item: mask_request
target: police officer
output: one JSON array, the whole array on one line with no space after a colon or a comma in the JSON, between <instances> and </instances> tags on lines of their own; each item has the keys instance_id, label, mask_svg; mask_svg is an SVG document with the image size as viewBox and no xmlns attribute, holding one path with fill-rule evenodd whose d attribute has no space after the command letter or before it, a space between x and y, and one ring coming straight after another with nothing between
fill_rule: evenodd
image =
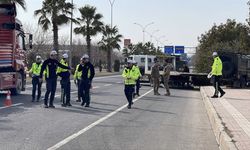
<instances>
[{"instance_id":1,"label":"police officer","mask_svg":"<svg viewBox=\"0 0 250 150\"><path fill-rule=\"evenodd\" d=\"M131 105L133 104L132 99L133 99L134 87L136 83L137 78L138 80L138 75L134 67L133 66L132 62L133 61L129 60L128 61L127 67L123 70L122 76L124 79L125 88L124 89L125 95L127 99L128 103L128 109L131 109Z\"/></svg>"},{"instance_id":2,"label":"police officer","mask_svg":"<svg viewBox=\"0 0 250 150\"><path fill-rule=\"evenodd\" d=\"M81 94L80 87L82 72L80 71L78 71L79 66L83 64L82 63L83 59L81 57L80 62L81 63L76 66L76 69L74 73L74 82L76 85L78 89L78 100L77 98L76 102L81 102Z\"/></svg>"},{"instance_id":3,"label":"police officer","mask_svg":"<svg viewBox=\"0 0 250 150\"><path fill-rule=\"evenodd\" d=\"M214 59L213 66L212 64L212 69L211 73L214 79L213 85L214 83L215 92L213 96L210 98L218 98L219 96L218 94L220 93L220 97L221 97L226 93L221 89L220 85L220 81L222 76L222 68L223 68L221 59L219 57L217 52L213 52L213 54L212 54Z\"/></svg>"},{"instance_id":4,"label":"police officer","mask_svg":"<svg viewBox=\"0 0 250 150\"><path fill-rule=\"evenodd\" d=\"M170 72L172 70L173 66L169 61L171 61L169 59L165 59L165 66L163 70L163 76L164 82L164 86L166 90L166 92L165 96L170 96L169 84Z\"/></svg>"},{"instance_id":5,"label":"police officer","mask_svg":"<svg viewBox=\"0 0 250 150\"><path fill-rule=\"evenodd\" d=\"M64 69L70 69L70 67L66 66L65 66L57 61L56 59L57 55L57 52L55 51L51 51L50 56L48 59L44 61L41 68L40 77L40 81L42 81L42 78L44 70L46 69L46 78L45 76L46 84L46 91L44 101L44 107L46 108L50 107L51 108L55 108L55 106L53 104L55 94L56 90L57 82L57 73L56 75L57 68L58 66ZM48 98L50 94L50 98L49 105L48 107Z\"/></svg>"},{"instance_id":6,"label":"police officer","mask_svg":"<svg viewBox=\"0 0 250 150\"><path fill-rule=\"evenodd\" d=\"M82 100L81 106L89 107L90 103L90 90L93 78L94 78L95 74L94 66L89 62L89 56L85 54L82 58L82 65L79 65L78 70L78 71L82 72L80 87L81 94Z\"/></svg>"},{"instance_id":7,"label":"police officer","mask_svg":"<svg viewBox=\"0 0 250 150\"><path fill-rule=\"evenodd\" d=\"M32 67L29 72L32 74L32 102L34 102L35 100L36 90L37 88L37 97L36 101L38 102L39 102L41 95L41 90L42 82L39 82L39 78L41 70L42 62L41 56L37 55L36 58L36 62L32 64Z\"/></svg>"},{"instance_id":8,"label":"police officer","mask_svg":"<svg viewBox=\"0 0 250 150\"><path fill-rule=\"evenodd\" d=\"M136 71L138 78L139 79L136 79L135 91L134 96L135 98L135 95L140 96L139 92L140 86L141 88L140 83L140 77L142 76L139 68L137 65L137 62L135 61L133 61L133 66L135 71Z\"/></svg>"},{"instance_id":9,"label":"police officer","mask_svg":"<svg viewBox=\"0 0 250 150\"><path fill-rule=\"evenodd\" d=\"M71 106L72 106L70 102L70 91L71 87L70 78L70 73L68 69L64 69L60 67L57 68L57 73L61 78L61 82L60 80L61 86L61 93L62 107ZM69 60L67 60L68 58L68 54L63 54L62 59L60 61L61 65L62 63L63 65L68 67L69 65L67 61ZM65 100L66 97L66 102Z\"/></svg>"},{"instance_id":10,"label":"police officer","mask_svg":"<svg viewBox=\"0 0 250 150\"><path fill-rule=\"evenodd\" d=\"M160 79L159 81L160 76L159 67L160 67L158 61L156 57L154 60L154 64L155 63L152 67L151 74L151 79L153 79L154 94L155 95L160 95L160 93L158 91L160 83Z\"/></svg>"}]
</instances>

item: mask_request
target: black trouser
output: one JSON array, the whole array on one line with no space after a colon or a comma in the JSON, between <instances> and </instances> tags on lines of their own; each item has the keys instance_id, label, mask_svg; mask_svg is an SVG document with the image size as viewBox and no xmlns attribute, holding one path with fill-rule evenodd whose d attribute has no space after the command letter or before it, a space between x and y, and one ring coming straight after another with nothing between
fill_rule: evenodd
<instances>
[{"instance_id":1,"label":"black trouser","mask_svg":"<svg viewBox=\"0 0 250 150\"><path fill-rule=\"evenodd\" d=\"M79 79L77 79L77 83L78 93L78 100L82 99L81 98L81 87L80 89L81 84L81 80Z\"/></svg>"},{"instance_id":2,"label":"black trouser","mask_svg":"<svg viewBox=\"0 0 250 150\"><path fill-rule=\"evenodd\" d=\"M140 79L136 80L136 91L135 91L137 95L139 95L140 83Z\"/></svg>"},{"instance_id":3,"label":"black trouser","mask_svg":"<svg viewBox=\"0 0 250 150\"><path fill-rule=\"evenodd\" d=\"M51 78L46 79L46 90L44 102L45 105L48 105L48 98L50 94L50 100L49 105L52 106L53 104L54 99L57 85L57 78Z\"/></svg>"},{"instance_id":4,"label":"black trouser","mask_svg":"<svg viewBox=\"0 0 250 150\"><path fill-rule=\"evenodd\" d=\"M125 95L129 104L130 107L132 104L134 89L134 85L125 85L124 91L125 93Z\"/></svg>"},{"instance_id":5,"label":"black trouser","mask_svg":"<svg viewBox=\"0 0 250 150\"><path fill-rule=\"evenodd\" d=\"M41 90L42 82L39 82L39 77L32 77L32 101L36 100L35 99L36 92L36 88L38 93L37 97L37 101L40 99L41 95Z\"/></svg>"},{"instance_id":6,"label":"black trouser","mask_svg":"<svg viewBox=\"0 0 250 150\"><path fill-rule=\"evenodd\" d=\"M70 104L70 92L71 86L70 79L68 78L64 79L63 77L60 82L61 84L61 88L62 92L61 90L62 97L61 95L62 103L65 104ZM65 100L66 97L66 102Z\"/></svg>"},{"instance_id":7,"label":"black trouser","mask_svg":"<svg viewBox=\"0 0 250 150\"><path fill-rule=\"evenodd\" d=\"M82 104L83 106L86 102L86 105L89 105L90 103L90 91L91 83L89 79L85 79L81 80L80 84L80 88L82 100Z\"/></svg>"},{"instance_id":8,"label":"black trouser","mask_svg":"<svg viewBox=\"0 0 250 150\"><path fill-rule=\"evenodd\" d=\"M220 84L221 76L214 76L214 80L213 85L215 89L215 91L214 95L217 96L218 96L219 92L220 92L221 94L225 92L221 89Z\"/></svg>"}]
</instances>

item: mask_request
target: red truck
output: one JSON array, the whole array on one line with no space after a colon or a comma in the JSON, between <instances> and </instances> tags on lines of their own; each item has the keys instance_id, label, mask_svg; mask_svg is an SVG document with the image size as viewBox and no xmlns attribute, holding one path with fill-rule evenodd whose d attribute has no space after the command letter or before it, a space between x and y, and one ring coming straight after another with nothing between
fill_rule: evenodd
<instances>
[{"instance_id":1,"label":"red truck","mask_svg":"<svg viewBox=\"0 0 250 150\"><path fill-rule=\"evenodd\" d=\"M26 62L25 34L23 30L21 22L16 18L16 9L15 4L0 4L0 90L10 90L12 94L16 95L22 93L20 92L25 90L26 80L26 69L27 71ZM31 45L32 35L29 36L29 41L30 47L32 47Z\"/></svg>"}]
</instances>

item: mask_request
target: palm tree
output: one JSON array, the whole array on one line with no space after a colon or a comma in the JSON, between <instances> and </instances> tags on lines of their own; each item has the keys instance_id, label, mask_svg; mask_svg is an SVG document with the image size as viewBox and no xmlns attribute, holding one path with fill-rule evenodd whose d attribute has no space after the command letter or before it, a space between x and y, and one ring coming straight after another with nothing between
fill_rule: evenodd
<instances>
[{"instance_id":1,"label":"palm tree","mask_svg":"<svg viewBox=\"0 0 250 150\"><path fill-rule=\"evenodd\" d=\"M43 30L46 31L48 30L50 26L52 26L53 36L53 48L58 52L59 47L58 40L58 32L59 28L57 28L61 25L66 24L71 20L75 22L76 21L72 18L71 17L71 9L75 9L74 8L73 4L70 3L65 0L44 0L43 3L42 8L35 11L34 14L35 16L39 16L38 24L40 24L41 25Z\"/></svg>"},{"instance_id":2,"label":"palm tree","mask_svg":"<svg viewBox=\"0 0 250 150\"><path fill-rule=\"evenodd\" d=\"M104 24L100 21L103 17L102 14L96 13L96 7L91 6L87 5L83 6L85 7L79 8L80 15L81 13L81 18L77 18L77 22L78 20L80 27L76 27L74 30L75 33L78 34L82 34L85 38L86 36L87 50L87 51L91 61L92 56L91 55L91 38L92 36L96 36L100 31L101 33L101 28L103 25Z\"/></svg>"},{"instance_id":3,"label":"palm tree","mask_svg":"<svg viewBox=\"0 0 250 150\"><path fill-rule=\"evenodd\" d=\"M112 71L112 60L111 56L112 56L113 49L116 49L120 50L121 46L120 48L119 42L121 42L122 35L118 33L118 28L115 26L111 28L109 25L105 25L102 29L103 37L102 35L102 40L99 42L100 48L106 51L107 51L107 63L108 61L107 67L107 71L110 72Z\"/></svg>"},{"instance_id":4,"label":"palm tree","mask_svg":"<svg viewBox=\"0 0 250 150\"><path fill-rule=\"evenodd\" d=\"M14 3L20 5L25 11L26 9L26 5L25 0L1 0L0 3L1 4L10 3Z\"/></svg>"}]
</instances>

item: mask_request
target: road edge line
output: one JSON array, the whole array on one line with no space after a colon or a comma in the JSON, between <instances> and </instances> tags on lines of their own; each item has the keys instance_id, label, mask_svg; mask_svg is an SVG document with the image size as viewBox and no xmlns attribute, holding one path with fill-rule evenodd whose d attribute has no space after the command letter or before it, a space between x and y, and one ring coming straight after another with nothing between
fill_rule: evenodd
<instances>
[{"instance_id":1,"label":"road edge line","mask_svg":"<svg viewBox=\"0 0 250 150\"><path fill-rule=\"evenodd\" d=\"M81 135L92 128L99 124L108 119L119 112L123 109L127 107L127 104L125 104L114 111L101 118L94 122L89 125L81 130L71 135L59 142L53 146L48 148L47 150L56 150L69 142ZM135 102L137 101L148 94L154 90L152 89L148 91L142 95L132 101Z\"/></svg>"},{"instance_id":2,"label":"road edge line","mask_svg":"<svg viewBox=\"0 0 250 150\"><path fill-rule=\"evenodd\" d=\"M216 111L216 110L213 105L210 101L208 96L205 91L204 87L200 87L200 91L202 98L204 104L209 118L212 129L216 138L217 144L218 142L219 148L221 150L238 150L238 149L234 143L233 144L233 140L225 131L225 125L224 127L222 121L219 117Z\"/></svg>"},{"instance_id":3,"label":"road edge line","mask_svg":"<svg viewBox=\"0 0 250 150\"><path fill-rule=\"evenodd\" d=\"M10 106L6 106L0 107L0 110L12 107L23 105L25 103L15 103L17 104L13 104Z\"/></svg>"}]
</instances>

